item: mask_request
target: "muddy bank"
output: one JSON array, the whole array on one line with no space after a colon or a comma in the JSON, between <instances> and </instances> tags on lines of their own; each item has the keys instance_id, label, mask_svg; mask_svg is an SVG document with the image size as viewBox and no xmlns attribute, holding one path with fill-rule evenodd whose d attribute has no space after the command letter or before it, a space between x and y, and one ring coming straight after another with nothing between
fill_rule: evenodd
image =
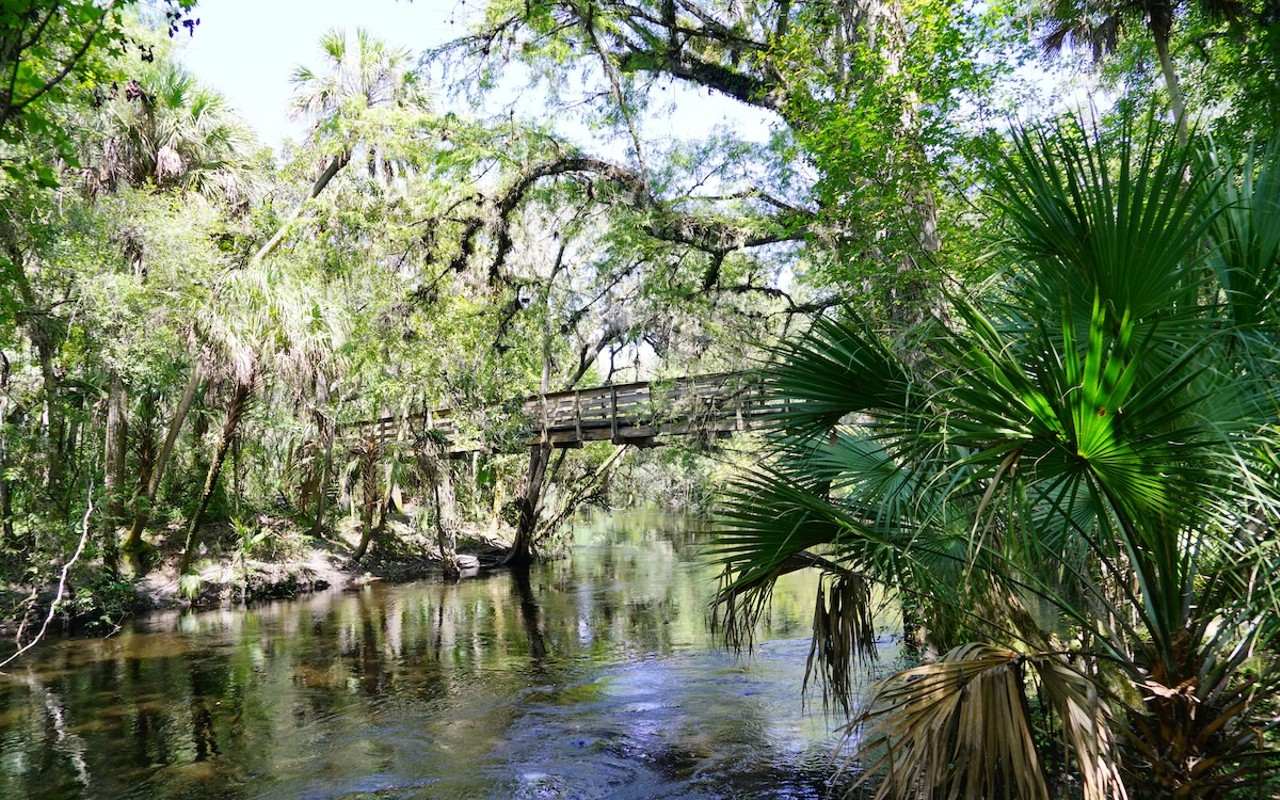
<instances>
[{"instance_id":1,"label":"muddy bank","mask_svg":"<svg viewBox=\"0 0 1280 800\"><path fill-rule=\"evenodd\" d=\"M211 526L204 537L206 552L197 558L194 578L180 579L177 569L180 553L180 531L160 531L142 552L121 562L120 576L107 576L101 563L81 563L72 573L50 632L109 633L123 617L147 611L227 606L296 597L320 591L354 588L376 581L399 582L442 575L440 554L429 537L416 530L411 517L403 513L389 516L385 527L359 564L350 558L360 537L353 521L344 518L324 538L314 538L292 521L259 517L250 536L227 525ZM14 640L21 629L24 641L40 626L56 596L56 584L32 592L30 587L0 587L0 639ZM458 556L466 576L500 564L508 544L493 531L470 530L459 533Z\"/></svg>"}]
</instances>

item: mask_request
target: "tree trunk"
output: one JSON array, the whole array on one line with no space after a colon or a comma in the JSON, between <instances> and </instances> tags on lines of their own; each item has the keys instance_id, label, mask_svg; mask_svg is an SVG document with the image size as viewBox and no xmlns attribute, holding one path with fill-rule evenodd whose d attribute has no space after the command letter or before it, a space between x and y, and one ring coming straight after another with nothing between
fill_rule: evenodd
<instances>
[{"instance_id":1,"label":"tree trunk","mask_svg":"<svg viewBox=\"0 0 1280 800\"><path fill-rule=\"evenodd\" d=\"M7 477L8 471L8 442L5 432L8 428L9 400L6 394L0 394L0 535L6 543L13 541L13 520L11 486ZM7 389L8 375L8 363L0 352L0 367L3 371L0 375L0 390Z\"/></svg>"},{"instance_id":2,"label":"tree trunk","mask_svg":"<svg viewBox=\"0 0 1280 800\"><path fill-rule=\"evenodd\" d=\"M544 484L552 447L548 443L542 442L531 447L529 467L524 492L516 501L519 512L515 537L510 549L503 562L505 566L526 567L534 561L534 537L541 511Z\"/></svg>"},{"instance_id":3,"label":"tree trunk","mask_svg":"<svg viewBox=\"0 0 1280 800\"><path fill-rule=\"evenodd\" d=\"M104 450L104 486L107 499L105 518L105 528L113 538L116 527L123 521L125 504L124 491L128 433L127 410L127 395L119 371L112 371L108 400Z\"/></svg>"},{"instance_id":4,"label":"tree trunk","mask_svg":"<svg viewBox=\"0 0 1280 800\"><path fill-rule=\"evenodd\" d=\"M60 490L64 465L62 452L64 425L62 410L58 401L59 381L54 364L57 348L49 333L39 326L38 316L32 304L32 321L28 327L28 335L36 349L39 361L43 387L41 424L46 458L45 475L45 491L51 503L57 501ZM31 303L36 302L32 293Z\"/></svg>"},{"instance_id":5,"label":"tree trunk","mask_svg":"<svg viewBox=\"0 0 1280 800\"><path fill-rule=\"evenodd\" d=\"M922 663L925 649L925 625L920 602L912 592L910 586L913 581L909 573L899 577L899 587L900 607L902 618L902 638L901 643L902 655L908 665L914 666Z\"/></svg>"},{"instance_id":6,"label":"tree trunk","mask_svg":"<svg viewBox=\"0 0 1280 800\"><path fill-rule=\"evenodd\" d=\"M393 501L393 496L396 488L393 482L394 468L393 464L387 464L384 470L383 490L379 493L377 509L378 519L375 529L379 535L385 530L388 513Z\"/></svg>"},{"instance_id":7,"label":"tree trunk","mask_svg":"<svg viewBox=\"0 0 1280 800\"><path fill-rule=\"evenodd\" d=\"M896 123L890 123L898 145L889 151L880 167L882 178L887 184L902 187L903 214L898 228L914 237L914 241L902 241L894 275L887 296L887 313L894 320L914 327L930 314L930 285L922 267L942 249L938 232L936 199L928 175L928 156L921 142L923 125L918 93L909 87L901 97ZM849 76L851 89L857 91L856 83L862 81L892 83L901 79L909 34L904 12L901 5L874 1L858 7L865 16L860 29L857 18L846 21L857 46L874 42L881 60L882 74L858 74ZM907 342L909 348L916 349L915 343Z\"/></svg>"},{"instance_id":8,"label":"tree trunk","mask_svg":"<svg viewBox=\"0 0 1280 800\"><path fill-rule=\"evenodd\" d=\"M198 504L189 522L178 574L185 576L190 570L198 543L198 529L203 520L205 512L214 492L220 472L236 435L253 390L253 380L244 382L237 381L226 404L224 421L216 453L210 465Z\"/></svg>"},{"instance_id":9,"label":"tree trunk","mask_svg":"<svg viewBox=\"0 0 1280 800\"><path fill-rule=\"evenodd\" d=\"M142 529L137 516L138 509L150 507L144 506L146 491L155 466L156 454L155 423L157 398L154 392L148 391L143 394L139 402L137 434L137 485L134 495L134 519L130 529L118 550L126 556L126 562L137 576L145 574L148 568L147 559L141 558L143 548L140 536L134 537L135 530L139 535Z\"/></svg>"},{"instance_id":10,"label":"tree trunk","mask_svg":"<svg viewBox=\"0 0 1280 800\"><path fill-rule=\"evenodd\" d=\"M42 311L26 270L26 257L11 215L0 215L0 233L3 237L4 254L9 262L8 274L12 283L17 289L20 301L25 308L26 333L38 356L43 385L42 412L41 426L45 452L45 495L52 504L59 501L64 463L61 449L63 433L61 409L57 400L59 384L55 363L58 346L50 329L41 323L48 315Z\"/></svg>"},{"instance_id":11,"label":"tree trunk","mask_svg":"<svg viewBox=\"0 0 1280 800\"><path fill-rule=\"evenodd\" d=\"M362 462L361 466L362 480L361 538L351 560L358 562L366 555L375 531L373 520L379 498L377 474L377 464L380 448L379 443L373 434L370 434L361 449Z\"/></svg>"},{"instance_id":12,"label":"tree trunk","mask_svg":"<svg viewBox=\"0 0 1280 800\"><path fill-rule=\"evenodd\" d=\"M435 534L445 577L455 579L461 575L457 563L457 529L455 521L455 496L451 474L448 466L444 461L444 447L441 442L431 441L420 451L420 458L426 478L431 487Z\"/></svg>"},{"instance_id":13,"label":"tree trunk","mask_svg":"<svg viewBox=\"0 0 1280 800\"><path fill-rule=\"evenodd\" d=\"M1178 143L1185 146L1188 140L1188 129L1185 113L1185 101L1178 76L1172 62L1168 36L1153 32L1153 37L1157 52L1162 74L1169 97L1170 107L1174 118Z\"/></svg>"},{"instance_id":14,"label":"tree trunk","mask_svg":"<svg viewBox=\"0 0 1280 800\"><path fill-rule=\"evenodd\" d=\"M193 366L183 395L170 422L164 443L147 476L141 496L135 499L134 518L127 536L122 545L123 550L130 551L138 548L141 544L142 533L148 522L150 513L159 485L181 429L197 396L200 383L201 371L198 361Z\"/></svg>"},{"instance_id":15,"label":"tree trunk","mask_svg":"<svg viewBox=\"0 0 1280 800\"><path fill-rule=\"evenodd\" d=\"M596 487L606 483L612 471L622 459L630 446L625 444L616 448L614 452L589 476L583 479L576 490L565 500L562 506L550 519L545 527L545 531L554 531L569 518L586 499L591 496Z\"/></svg>"},{"instance_id":16,"label":"tree trunk","mask_svg":"<svg viewBox=\"0 0 1280 800\"><path fill-rule=\"evenodd\" d=\"M318 429L324 441L324 455L319 476L315 517L309 535L319 536L323 529L323 523L326 511L333 451L336 437L336 411L332 418L326 416L321 409L328 405L329 397L328 386L324 378L320 378L316 385L316 395L317 407L314 415Z\"/></svg>"},{"instance_id":17,"label":"tree trunk","mask_svg":"<svg viewBox=\"0 0 1280 800\"><path fill-rule=\"evenodd\" d=\"M350 160L351 152L347 151L338 156L334 157L314 183L306 198L297 206L268 242L253 256L251 263L259 263L277 249L293 224L301 215L308 202L318 196L335 176Z\"/></svg>"}]
</instances>

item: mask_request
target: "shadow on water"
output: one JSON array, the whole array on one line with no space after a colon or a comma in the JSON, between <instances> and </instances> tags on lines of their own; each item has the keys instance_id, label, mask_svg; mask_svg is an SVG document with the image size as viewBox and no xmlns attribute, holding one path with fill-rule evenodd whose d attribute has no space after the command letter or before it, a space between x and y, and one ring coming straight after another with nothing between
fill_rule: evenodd
<instances>
[{"instance_id":1,"label":"shadow on water","mask_svg":"<svg viewBox=\"0 0 1280 800\"><path fill-rule=\"evenodd\" d=\"M714 648L704 624L715 571L696 559L699 531L664 520L620 518L577 529L570 556L523 573L501 572L456 584L379 585L242 610L148 616L109 640L69 639L47 642L10 677L0 677L0 798L618 798L821 798L829 795L832 722L798 707L813 586L798 579L778 587L773 613L753 657L739 660Z\"/></svg>"}]
</instances>

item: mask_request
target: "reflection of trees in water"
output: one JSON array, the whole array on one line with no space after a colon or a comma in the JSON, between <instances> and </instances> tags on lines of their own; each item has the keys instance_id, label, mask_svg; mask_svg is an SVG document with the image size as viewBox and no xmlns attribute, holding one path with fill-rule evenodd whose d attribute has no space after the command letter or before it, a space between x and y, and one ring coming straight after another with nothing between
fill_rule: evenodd
<instances>
[{"instance_id":1,"label":"reflection of trees in water","mask_svg":"<svg viewBox=\"0 0 1280 800\"><path fill-rule=\"evenodd\" d=\"M192 783L218 787L199 795L233 799L242 796L231 776L239 776L249 758L223 759L227 709L221 703L229 694L231 673L225 654L200 653L187 657L161 657L152 649L137 649L127 634L107 645L93 642L70 642L63 645L93 651L97 658L67 669L56 661L35 666L23 678L28 693L0 701L0 709L29 708L38 712L27 717L29 727L21 733L0 728L0 751L7 757L0 773L0 797L47 798L192 796ZM12 717L5 714L0 721L8 723Z\"/></svg>"},{"instance_id":2,"label":"reflection of trees in water","mask_svg":"<svg viewBox=\"0 0 1280 800\"><path fill-rule=\"evenodd\" d=\"M190 662L191 688L190 705L192 725L192 738L196 762L204 761L219 754L219 750L213 716L208 704L208 700L217 698L222 692L223 688L221 679L202 658L192 658Z\"/></svg>"},{"instance_id":3,"label":"reflection of trees in water","mask_svg":"<svg viewBox=\"0 0 1280 800\"><path fill-rule=\"evenodd\" d=\"M535 669L541 669L547 656L546 645L540 625L540 609L534 595L528 569L513 568L511 577L514 594L518 599L519 614L530 653Z\"/></svg>"},{"instance_id":4,"label":"reflection of trees in water","mask_svg":"<svg viewBox=\"0 0 1280 800\"><path fill-rule=\"evenodd\" d=\"M15 684L24 686L33 708L29 717L27 733L18 738L24 745L34 739L42 747L34 764L36 774L27 776L24 788L31 796L43 789L77 783L86 791L94 789L96 770L92 768L87 757L92 750L75 728L75 718L61 692L51 683L43 683L35 676L29 674L16 679ZM0 789L4 788L8 782L4 773L0 773ZM7 700L21 695L15 691ZM9 749L10 742L5 741L5 751ZM0 709L9 706L7 701Z\"/></svg>"},{"instance_id":5,"label":"reflection of trees in water","mask_svg":"<svg viewBox=\"0 0 1280 800\"><path fill-rule=\"evenodd\" d=\"M337 782L396 768L441 781L456 796L494 796L495 769L526 756L536 760L559 720L586 725L598 749L566 752L565 758L628 756L630 764L659 762L662 774L677 782L738 768L770 746L756 698L743 693L717 694L717 685L735 682L735 672L707 682L682 659L647 658L649 674L629 659L631 654L666 656L687 645L706 646L705 606L715 571L689 562L691 556L641 530L619 547L593 547L526 573L499 572L457 584L378 586L233 614L210 614L182 620L182 633L124 633L105 644L75 643L76 661L45 665L85 745L85 761L98 782L97 796L173 797L247 795L275 786L281 796L295 796L318 780ZM27 725L40 736L3 733L5 750L15 740L27 773L0 776L0 796L40 797L43 786L63 788L43 797L75 797L75 767L54 744L48 715ZM617 683L645 673L656 683L640 688L654 707L676 701L679 712L618 710ZM411 718L412 745L381 739L384 723L395 713ZM659 732L646 741L634 723L660 722ZM0 710L32 703L27 697L0 697ZM48 765L57 778L42 777L36 765ZM265 776L255 784L237 784L246 775Z\"/></svg>"},{"instance_id":6,"label":"reflection of trees in water","mask_svg":"<svg viewBox=\"0 0 1280 800\"><path fill-rule=\"evenodd\" d=\"M365 694L373 696L382 694L387 687L380 636L386 629L386 606L384 602L374 602L372 592L360 592L358 601L360 634L358 650L359 660L357 671L361 687Z\"/></svg>"}]
</instances>

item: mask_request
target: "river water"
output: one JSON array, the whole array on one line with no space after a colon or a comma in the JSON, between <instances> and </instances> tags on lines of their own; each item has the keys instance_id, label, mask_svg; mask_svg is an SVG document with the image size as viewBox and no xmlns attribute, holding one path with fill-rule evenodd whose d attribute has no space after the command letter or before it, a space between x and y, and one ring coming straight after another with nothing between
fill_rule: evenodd
<instances>
[{"instance_id":1,"label":"river water","mask_svg":"<svg viewBox=\"0 0 1280 800\"><path fill-rule=\"evenodd\" d=\"M800 704L814 583L792 575L776 591L773 612L752 655L739 658L716 648L705 623L716 571L696 556L701 537L697 527L668 518L632 515L578 525L569 557L535 567L527 583L503 571L449 585L434 581L366 587L231 611L150 615L107 639L70 638L46 641L0 679L0 798L326 798L617 798L821 798L835 795L844 777L833 777L834 720Z\"/></svg>"}]
</instances>

